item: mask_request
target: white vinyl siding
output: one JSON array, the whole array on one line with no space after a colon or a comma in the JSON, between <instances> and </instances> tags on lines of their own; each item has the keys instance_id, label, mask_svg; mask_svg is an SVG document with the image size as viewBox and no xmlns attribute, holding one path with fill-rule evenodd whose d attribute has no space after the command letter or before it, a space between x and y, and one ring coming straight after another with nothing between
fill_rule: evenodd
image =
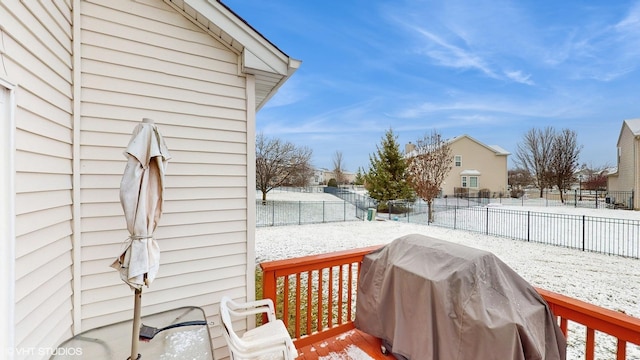
<instances>
[{"instance_id":1,"label":"white vinyl siding","mask_svg":"<svg viewBox=\"0 0 640 360\"><path fill-rule=\"evenodd\" d=\"M0 73L0 143L4 145L0 147L0 168L5 170L0 179L0 195L3 200L0 204L0 239L4 239L0 243L0 285L4 292L0 302L0 333L4 334L0 339L0 349L14 349L14 282L15 244L14 224L13 220L15 216L14 175L14 162L13 158L14 144L13 132L15 128L13 116L13 96L8 84L2 78Z\"/></svg>"},{"instance_id":2,"label":"white vinyl siding","mask_svg":"<svg viewBox=\"0 0 640 360\"><path fill-rule=\"evenodd\" d=\"M136 124L144 117L154 119L164 137L172 157L167 168L164 212L155 235L161 248L161 265L157 279L143 291L143 315L186 305L201 306L213 323L217 324L217 303L223 294L237 299L248 298L247 290L247 157L248 128L247 117L246 79L238 74L238 56L164 3L102 0L82 2L82 130L81 134L82 232L82 272L81 321L83 330L132 318L133 294L109 265L118 253L128 234L118 196L119 183L126 163L122 153ZM216 327L211 329L217 358L224 357L224 341Z\"/></svg>"},{"instance_id":3,"label":"white vinyl siding","mask_svg":"<svg viewBox=\"0 0 640 360\"><path fill-rule=\"evenodd\" d=\"M638 175L635 172L635 165L634 160L636 156L633 151L639 151L635 147L635 135L626 124L622 128L622 132L619 141L618 146L621 150L619 151L618 172L617 189L612 189L610 190L623 191L629 191L633 190L635 181L634 177Z\"/></svg>"},{"instance_id":4,"label":"white vinyl siding","mask_svg":"<svg viewBox=\"0 0 640 360\"><path fill-rule=\"evenodd\" d=\"M635 191L636 195L640 190L638 184L638 173L640 170L640 142L636 139L636 135L630 127L629 121L634 125L639 120L628 120L623 123L617 144L618 152L617 175L609 178L609 191ZM634 209L640 208L640 197L634 195Z\"/></svg>"},{"instance_id":5,"label":"white vinyl siding","mask_svg":"<svg viewBox=\"0 0 640 360\"><path fill-rule=\"evenodd\" d=\"M14 358L45 359L32 351L53 348L78 332L132 318L134 294L120 279L118 272L110 267L128 234L119 196L119 186L126 162L123 152L136 125L145 117L153 119L163 134L172 157L167 167L164 212L155 235L161 248L161 265L157 279L143 291L142 315L187 305L202 307L210 321L216 360L229 356L218 326L218 302L224 294L241 301L254 299L255 155L255 111L297 67L288 57L219 3L204 1L120 0L70 0L32 1L0 0L0 113L2 144L3 183L6 195L2 210L10 213L2 233L10 239L0 248L7 259L0 264L7 304L0 302L0 307L9 335L0 346L22 349ZM241 62L244 53L254 55L254 69ZM257 62L256 54L268 54L265 62ZM220 28L208 21L209 17L223 23Z\"/></svg>"},{"instance_id":6,"label":"white vinyl siding","mask_svg":"<svg viewBox=\"0 0 640 360\"><path fill-rule=\"evenodd\" d=\"M14 308L15 348L25 350L15 356L19 359L27 357L29 349L52 348L72 334L72 285L71 228L72 180L72 103L71 10L68 2L7 1L0 4L0 12L3 27L1 31L3 51L0 76L16 84L14 117L15 123L14 133L15 195L15 300Z\"/></svg>"}]
</instances>

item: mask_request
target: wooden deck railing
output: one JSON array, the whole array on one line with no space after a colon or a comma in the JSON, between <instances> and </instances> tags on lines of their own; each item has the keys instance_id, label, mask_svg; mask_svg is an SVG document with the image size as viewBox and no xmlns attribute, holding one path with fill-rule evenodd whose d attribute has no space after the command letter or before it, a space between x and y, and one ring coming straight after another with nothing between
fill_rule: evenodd
<instances>
[{"instance_id":1,"label":"wooden deck railing","mask_svg":"<svg viewBox=\"0 0 640 360\"><path fill-rule=\"evenodd\" d=\"M379 245L365 248L270 262L260 264L263 271L263 298L271 298L276 306L276 313L290 330L296 347L302 347L354 328L353 321L355 317L355 298L359 268L364 255L380 247Z\"/></svg>"},{"instance_id":2,"label":"wooden deck railing","mask_svg":"<svg viewBox=\"0 0 640 360\"><path fill-rule=\"evenodd\" d=\"M371 247L262 263L263 277L263 297L273 299L278 317L282 319L290 330L295 344L299 348L344 332L354 328L355 310L355 300L359 270L363 256L381 246ZM580 324L586 327L585 360L595 360L596 331L606 333L617 339L616 360L626 360L626 343L640 345L640 319L618 312L610 310L543 289L536 289L547 302L558 321L563 333L567 336L569 322Z\"/></svg>"}]
</instances>

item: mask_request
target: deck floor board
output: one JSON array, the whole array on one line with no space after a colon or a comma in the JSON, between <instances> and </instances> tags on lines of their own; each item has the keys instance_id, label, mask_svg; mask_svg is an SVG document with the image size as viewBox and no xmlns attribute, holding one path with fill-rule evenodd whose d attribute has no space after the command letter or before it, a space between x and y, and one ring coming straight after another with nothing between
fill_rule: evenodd
<instances>
[{"instance_id":1,"label":"deck floor board","mask_svg":"<svg viewBox=\"0 0 640 360\"><path fill-rule=\"evenodd\" d=\"M353 329L344 333L298 349L299 356L297 360L316 360L322 357L327 357L331 354L338 354L342 355L346 354L346 349L351 345L356 346L372 358L376 360L387 360L396 359L392 356L382 354L380 345L382 344L380 340L357 329Z\"/></svg>"}]
</instances>

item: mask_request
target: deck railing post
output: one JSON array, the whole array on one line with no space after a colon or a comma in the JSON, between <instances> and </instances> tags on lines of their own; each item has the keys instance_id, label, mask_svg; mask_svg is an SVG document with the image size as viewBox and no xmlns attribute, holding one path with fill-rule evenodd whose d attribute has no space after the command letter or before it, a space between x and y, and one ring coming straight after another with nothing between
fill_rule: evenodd
<instances>
[{"instance_id":1,"label":"deck railing post","mask_svg":"<svg viewBox=\"0 0 640 360\"><path fill-rule=\"evenodd\" d=\"M262 295L263 299L267 299L267 298L272 300L275 306L277 306L276 291L276 276L275 271L266 270L268 271L263 271L263 293ZM266 313L264 314L262 320L264 324L268 321Z\"/></svg>"}]
</instances>

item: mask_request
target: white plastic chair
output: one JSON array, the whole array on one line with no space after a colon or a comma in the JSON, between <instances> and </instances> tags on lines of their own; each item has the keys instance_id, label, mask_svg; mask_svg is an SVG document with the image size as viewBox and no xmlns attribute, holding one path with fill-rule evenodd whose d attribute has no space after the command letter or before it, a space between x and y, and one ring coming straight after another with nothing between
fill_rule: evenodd
<instances>
[{"instance_id":1,"label":"white plastic chair","mask_svg":"<svg viewBox=\"0 0 640 360\"><path fill-rule=\"evenodd\" d=\"M225 295L220 302L220 311L223 327L223 333L229 349L232 360L265 359L274 359L293 360L299 355L285 326L281 320L276 319L273 302L269 299L260 300L247 303L236 303ZM268 319L267 323L247 331L239 337L233 329L232 319L266 313Z\"/></svg>"}]
</instances>

